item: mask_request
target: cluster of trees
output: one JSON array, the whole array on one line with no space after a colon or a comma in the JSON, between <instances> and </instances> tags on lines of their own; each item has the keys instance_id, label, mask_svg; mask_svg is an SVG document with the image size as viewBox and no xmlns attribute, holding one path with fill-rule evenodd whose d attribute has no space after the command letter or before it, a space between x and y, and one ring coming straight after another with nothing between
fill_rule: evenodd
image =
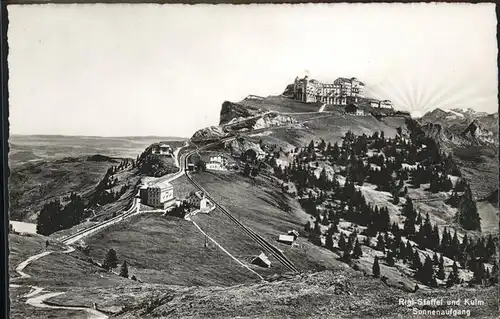
<instances>
[{"instance_id":1,"label":"cluster of trees","mask_svg":"<svg viewBox=\"0 0 500 319\"><path fill-rule=\"evenodd\" d=\"M112 247L111 249L109 249L106 255L102 264L102 267L108 271L112 271L114 269L118 267L118 260L116 252ZM124 260L120 267L119 276L126 278L129 278L128 264L127 264L126 260ZM134 276L130 279L136 280L135 276Z\"/></svg>"},{"instance_id":2,"label":"cluster of trees","mask_svg":"<svg viewBox=\"0 0 500 319\"><path fill-rule=\"evenodd\" d=\"M348 262L352 259L356 259L360 258L363 254L360 243L357 238L357 231L353 232L346 238L345 234L342 231L340 234L337 246L343 253L342 257L343 261ZM309 240L316 245L320 246L322 245L321 238L321 230L317 219L313 227L310 223L311 222L307 222L304 229L308 235ZM325 248L333 251L335 250L334 243L334 233L338 232L338 220L332 223L329 228L326 234L325 239Z\"/></svg>"},{"instance_id":3,"label":"cluster of trees","mask_svg":"<svg viewBox=\"0 0 500 319\"><path fill-rule=\"evenodd\" d=\"M180 205L178 207L177 205L172 208L168 211L168 214L171 216L179 217L180 218L184 218L184 216L194 207L187 201L182 201Z\"/></svg>"},{"instance_id":4,"label":"cluster of trees","mask_svg":"<svg viewBox=\"0 0 500 319\"><path fill-rule=\"evenodd\" d=\"M60 230L69 228L82 222L88 215L86 207L94 207L98 205L103 205L114 202L120 198L128 189L129 185L125 184L118 190L112 190L118 183L118 179L114 175L119 171L134 162L126 159L121 162L118 166L111 166L107 171L103 178L96 187L86 204L80 195L73 192L69 196L64 199L70 201L65 205L61 204L60 200L53 200L45 204L40 211L37 221L37 233L47 235Z\"/></svg>"},{"instance_id":5,"label":"cluster of trees","mask_svg":"<svg viewBox=\"0 0 500 319\"><path fill-rule=\"evenodd\" d=\"M498 268L495 261L492 271L483 265L487 262L492 262L496 253L493 239L479 239L476 243L466 239L461 243L456 233L452 236L446 228L441 237L437 226L431 223L427 213L424 219L416 210L411 199L407 196L408 190L405 180L417 188L426 183L430 183L429 192L454 191L448 203L458 208L458 221L466 229L479 229L479 216L468 185L464 179L460 178L454 187L449 175L461 177L460 171L450 155L442 154L433 139L426 137L418 124L409 121L410 141L401 137L401 133L393 139L386 139L382 133L375 132L370 138L365 135L357 136L348 131L344 137L341 145L328 143L323 140L316 144L312 141L305 147L295 150L296 156L288 167L273 166L276 176L286 182L294 182L301 204L307 213L316 218L314 224L308 223L304 226L310 241L318 245L322 245L320 224L328 226L324 246L329 249L333 249L334 235L337 231L340 218L368 227L363 233L366 237L363 245L370 246L370 238L378 235L376 249L384 252L387 264L392 267L398 259L410 265L415 271L415 278L427 285L436 286L436 278L443 280L450 286L460 282L458 268L462 267L474 272L473 282L483 283L495 281L498 274ZM387 208L370 207L356 185L362 185L366 179L377 186L379 190L389 191L392 195L394 204L398 205L401 197L407 197L401 213L405 217L403 230L395 222L391 225ZM361 245L356 236L348 239L341 233L338 242L338 248L344 252L343 259L348 261L352 258L358 258L362 254ZM334 174L333 179L328 178L327 172L324 167L318 177L312 172L318 164L310 163L321 159L346 168L339 172L346 177L346 182L341 188ZM446 276L444 265L444 256L454 260L452 271ZM427 256L423 259L418 249L428 249L436 251L434 258ZM378 257L374 262L374 271L381 275ZM367 149L376 149L381 153L368 156ZM320 212L317 206L327 201L325 210ZM414 169L406 168L403 164L417 164ZM402 235L411 240L403 242ZM419 248L412 246L411 241L415 242ZM373 163L380 168L371 168ZM362 160L367 158L367 164Z\"/></svg>"},{"instance_id":6,"label":"cluster of trees","mask_svg":"<svg viewBox=\"0 0 500 319\"><path fill-rule=\"evenodd\" d=\"M252 165L247 162L244 167L243 171L242 172L243 176L250 177L254 178L258 176L262 163L262 162L258 164Z\"/></svg>"},{"instance_id":7,"label":"cluster of trees","mask_svg":"<svg viewBox=\"0 0 500 319\"><path fill-rule=\"evenodd\" d=\"M75 193L71 193L69 203L63 206L59 200L54 200L47 203L42 207L37 219L37 233L47 236L57 231L69 228L80 223L85 217L85 205L81 197Z\"/></svg>"},{"instance_id":8,"label":"cluster of trees","mask_svg":"<svg viewBox=\"0 0 500 319\"><path fill-rule=\"evenodd\" d=\"M459 223L464 229L471 230L480 230L480 218L475 200L473 198L472 193L469 186L466 182L462 182L459 186L460 188L454 190L451 196L447 201L447 203L454 207L458 209L457 215L457 219ZM463 191L460 195L458 189L460 189L463 188Z\"/></svg>"},{"instance_id":9,"label":"cluster of trees","mask_svg":"<svg viewBox=\"0 0 500 319\"><path fill-rule=\"evenodd\" d=\"M137 160L136 160L125 158L126 159L122 159L120 163L116 168L116 172L127 169L128 168L135 168L136 166Z\"/></svg>"},{"instance_id":10,"label":"cluster of trees","mask_svg":"<svg viewBox=\"0 0 500 319\"><path fill-rule=\"evenodd\" d=\"M310 196L299 201L306 212L316 218L316 220L321 220L324 225L332 224L338 223L341 217L348 221L367 227L366 233L374 237L377 232L388 231L391 227L388 208L384 207L372 206L368 205L365 198L362 194L361 190L356 190L354 183L347 181L343 187L338 186L335 192L328 195L332 199L334 198L340 201L340 204L335 206L329 204L327 209L323 215L319 214L317 210L317 205L324 201L327 196L322 192L317 196L308 195Z\"/></svg>"},{"instance_id":11,"label":"cluster of trees","mask_svg":"<svg viewBox=\"0 0 500 319\"><path fill-rule=\"evenodd\" d=\"M374 248L383 252L386 254L386 261L388 266L394 266L396 260L400 260L404 263L408 264L414 271L414 278L427 285L432 286L437 286L436 278L441 280L445 280L446 276L444 264L444 258L445 254L441 253L439 258L435 251L433 258L426 254L422 264L421 254L418 249L413 247L410 241L403 242L399 233L395 232L397 236L390 238L386 232L384 237L380 233L377 239L377 244ZM474 274L472 283L487 284L496 284L498 277L498 267L496 261L493 261L493 266L491 271L485 267L484 262L474 257L469 259L465 264L461 265L463 268L471 270ZM458 271L460 263L454 258L452 270L448 275L446 282L448 287L461 282ZM378 259L375 259L373 267L378 269ZM364 241L366 246L370 245L370 241ZM446 241L446 234L443 240ZM452 239L456 242L458 240Z\"/></svg>"},{"instance_id":12,"label":"cluster of trees","mask_svg":"<svg viewBox=\"0 0 500 319\"><path fill-rule=\"evenodd\" d=\"M114 175L118 171L118 167L110 167L103 178L100 182L96 187L95 190L89 200L88 206L93 207L97 205L103 205L114 202L120 198L127 190L129 186L126 184L121 187L118 191L112 190L118 183L118 178Z\"/></svg>"}]
</instances>

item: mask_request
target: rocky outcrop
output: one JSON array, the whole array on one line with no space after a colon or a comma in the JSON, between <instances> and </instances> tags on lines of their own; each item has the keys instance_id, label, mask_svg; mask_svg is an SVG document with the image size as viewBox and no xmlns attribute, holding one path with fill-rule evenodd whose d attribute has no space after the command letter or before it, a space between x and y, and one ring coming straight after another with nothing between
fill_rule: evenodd
<instances>
[{"instance_id":1,"label":"rocky outcrop","mask_svg":"<svg viewBox=\"0 0 500 319\"><path fill-rule=\"evenodd\" d=\"M296 123L297 121L289 116L277 114L278 113L269 113L264 116L260 118L257 120L252 128L255 129L269 128L270 127L279 126Z\"/></svg>"},{"instance_id":2,"label":"rocky outcrop","mask_svg":"<svg viewBox=\"0 0 500 319\"><path fill-rule=\"evenodd\" d=\"M224 137L226 134L220 126L209 126L211 127L204 128L199 130L195 132L191 138L191 141L196 142L205 142L218 140Z\"/></svg>"},{"instance_id":3,"label":"rocky outcrop","mask_svg":"<svg viewBox=\"0 0 500 319\"><path fill-rule=\"evenodd\" d=\"M476 120L474 120L463 130L461 126L455 125L448 128L444 127L444 125L440 123L427 123L421 126L427 136L432 137L441 147L447 148L477 146L488 146L497 144L498 142L492 132L485 128Z\"/></svg>"},{"instance_id":4,"label":"rocky outcrop","mask_svg":"<svg viewBox=\"0 0 500 319\"><path fill-rule=\"evenodd\" d=\"M259 112L259 110L241 105L233 102L225 101L222 105L220 114L220 118L219 125L226 124L230 122L235 119L241 119L252 116Z\"/></svg>"},{"instance_id":5,"label":"rocky outcrop","mask_svg":"<svg viewBox=\"0 0 500 319\"><path fill-rule=\"evenodd\" d=\"M257 157L266 155L266 153L259 144L252 141L243 137L238 138L233 140L225 144L225 148L229 150L232 156L238 158L248 151L253 150L257 156Z\"/></svg>"},{"instance_id":6,"label":"rocky outcrop","mask_svg":"<svg viewBox=\"0 0 500 319\"><path fill-rule=\"evenodd\" d=\"M493 144L495 143L494 138L494 133L484 127L478 120L473 120L464 131L462 134L466 139L477 141L477 143L488 144Z\"/></svg>"}]
</instances>

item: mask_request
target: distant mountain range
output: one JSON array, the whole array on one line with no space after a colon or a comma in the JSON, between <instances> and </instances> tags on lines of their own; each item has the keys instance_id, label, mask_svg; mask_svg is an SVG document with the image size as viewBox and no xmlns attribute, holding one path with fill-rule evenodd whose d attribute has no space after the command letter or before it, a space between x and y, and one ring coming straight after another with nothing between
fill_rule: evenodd
<instances>
[{"instance_id":1,"label":"distant mountain range","mask_svg":"<svg viewBox=\"0 0 500 319\"><path fill-rule=\"evenodd\" d=\"M485 145L498 146L498 113L489 114L485 112L478 112L470 108L465 109L459 108L444 110L437 108L427 113L419 119L424 131L436 139L443 147L458 146L480 146Z\"/></svg>"}]
</instances>

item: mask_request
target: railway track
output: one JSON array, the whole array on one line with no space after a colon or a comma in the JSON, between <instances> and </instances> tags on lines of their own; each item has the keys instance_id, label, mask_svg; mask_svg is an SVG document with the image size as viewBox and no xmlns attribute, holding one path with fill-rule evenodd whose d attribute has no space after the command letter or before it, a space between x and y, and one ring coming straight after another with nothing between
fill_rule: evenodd
<instances>
[{"instance_id":1,"label":"railway track","mask_svg":"<svg viewBox=\"0 0 500 319\"><path fill-rule=\"evenodd\" d=\"M212 201L227 217L237 225L264 250L264 251L273 256L287 269L292 272L299 272L292 262L277 248L271 244L265 239L260 235L256 233L251 229L242 223L231 214L227 209L222 206L201 187L197 182L192 179L186 171L185 172L188 179L196 188L204 193L206 197ZM187 165L187 160L191 154L188 154L185 159L185 165Z\"/></svg>"},{"instance_id":2,"label":"railway track","mask_svg":"<svg viewBox=\"0 0 500 319\"><path fill-rule=\"evenodd\" d=\"M100 229L102 229L129 216L135 212L137 205L137 201L134 197L134 202L130 208L125 212L102 223L97 224L81 230L75 233L61 238L60 241L66 244L71 244L77 241L75 239L86 234L89 234Z\"/></svg>"}]
</instances>

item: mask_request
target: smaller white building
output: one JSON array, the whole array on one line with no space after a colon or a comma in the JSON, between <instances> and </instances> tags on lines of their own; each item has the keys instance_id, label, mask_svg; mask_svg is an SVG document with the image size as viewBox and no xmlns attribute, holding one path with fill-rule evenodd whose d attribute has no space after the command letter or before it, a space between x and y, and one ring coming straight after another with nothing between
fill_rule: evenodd
<instances>
[{"instance_id":1,"label":"smaller white building","mask_svg":"<svg viewBox=\"0 0 500 319\"><path fill-rule=\"evenodd\" d=\"M293 235L279 235L278 241L282 243L288 244L290 245L294 242L295 238Z\"/></svg>"},{"instance_id":2,"label":"smaller white building","mask_svg":"<svg viewBox=\"0 0 500 319\"><path fill-rule=\"evenodd\" d=\"M227 160L223 157L219 155L220 156L216 156L210 157L209 163L208 161L206 164L206 169L211 170L217 170L222 171L227 170L226 166Z\"/></svg>"},{"instance_id":3,"label":"smaller white building","mask_svg":"<svg viewBox=\"0 0 500 319\"><path fill-rule=\"evenodd\" d=\"M365 115L364 110L360 109L357 109L356 111L356 115L359 116L363 116Z\"/></svg>"},{"instance_id":4,"label":"smaller white building","mask_svg":"<svg viewBox=\"0 0 500 319\"><path fill-rule=\"evenodd\" d=\"M389 100L384 100L380 102L380 107L383 108L393 108L392 102Z\"/></svg>"},{"instance_id":5,"label":"smaller white building","mask_svg":"<svg viewBox=\"0 0 500 319\"><path fill-rule=\"evenodd\" d=\"M173 156L173 150L170 145L163 143L159 144L153 145L152 150L151 149L152 154L161 155Z\"/></svg>"},{"instance_id":6,"label":"smaller white building","mask_svg":"<svg viewBox=\"0 0 500 319\"><path fill-rule=\"evenodd\" d=\"M215 205L203 195L203 196L200 201L200 212L204 213L208 213L213 209Z\"/></svg>"},{"instance_id":7,"label":"smaller white building","mask_svg":"<svg viewBox=\"0 0 500 319\"><path fill-rule=\"evenodd\" d=\"M268 268L271 266L271 262L267 256L262 252L261 254L257 256L252 260L252 264L255 264L262 267Z\"/></svg>"},{"instance_id":8,"label":"smaller white building","mask_svg":"<svg viewBox=\"0 0 500 319\"><path fill-rule=\"evenodd\" d=\"M296 230L290 230L288 233L289 236L293 236L294 238L295 241L299 236L299 232Z\"/></svg>"}]
</instances>

